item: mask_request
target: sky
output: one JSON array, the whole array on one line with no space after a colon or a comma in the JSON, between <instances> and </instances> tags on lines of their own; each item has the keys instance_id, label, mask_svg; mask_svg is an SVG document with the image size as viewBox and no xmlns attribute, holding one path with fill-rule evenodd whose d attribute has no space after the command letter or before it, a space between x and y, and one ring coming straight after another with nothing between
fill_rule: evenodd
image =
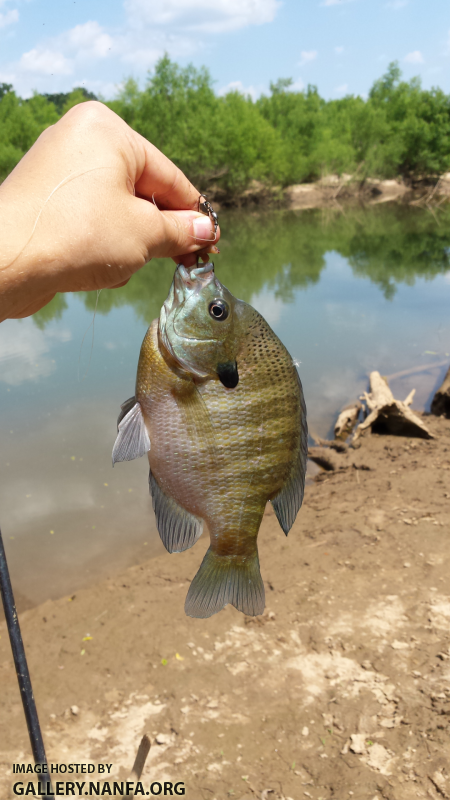
<instances>
[{"instance_id":1,"label":"sky","mask_svg":"<svg viewBox=\"0 0 450 800\"><path fill-rule=\"evenodd\" d=\"M391 61L397 60L406 80L420 75L424 88L438 86L450 94L450 0L0 0L0 82L11 83L20 96L28 97L35 91L52 93L69 91L76 86L83 86L106 99L113 99L126 77L135 77L142 88L149 72L165 52L182 66L191 63L209 68L217 94L233 88L256 97L269 92L270 82L282 78L292 78L294 89L300 90L310 84L316 85L321 95L328 99L350 94L366 96L373 82L383 74Z\"/></svg>"}]
</instances>

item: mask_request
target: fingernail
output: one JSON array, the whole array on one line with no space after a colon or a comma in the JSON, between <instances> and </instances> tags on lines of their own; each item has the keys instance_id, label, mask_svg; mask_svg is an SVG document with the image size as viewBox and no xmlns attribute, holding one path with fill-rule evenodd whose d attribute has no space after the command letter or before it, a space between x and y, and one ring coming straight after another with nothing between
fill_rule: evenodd
<instances>
[{"instance_id":1,"label":"fingernail","mask_svg":"<svg viewBox=\"0 0 450 800\"><path fill-rule=\"evenodd\" d=\"M208 217L202 215L194 219L193 223L194 235L196 239L201 240L209 241L213 241L215 237L214 238L213 227L211 221Z\"/></svg>"}]
</instances>

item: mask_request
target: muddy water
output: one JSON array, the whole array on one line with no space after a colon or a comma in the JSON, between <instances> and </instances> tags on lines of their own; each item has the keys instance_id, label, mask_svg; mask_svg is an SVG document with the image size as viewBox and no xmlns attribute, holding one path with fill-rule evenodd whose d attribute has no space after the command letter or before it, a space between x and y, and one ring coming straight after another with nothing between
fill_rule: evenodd
<instances>
[{"instance_id":1,"label":"muddy water","mask_svg":"<svg viewBox=\"0 0 450 800\"><path fill-rule=\"evenodd\" d=\"M172 279L173 263L153 261L120 290L101 292L93 331L92 321L97 295L84 294L60 296L33 318L2 323L0 330L0 519L20 607L67 594L160 551L147 486L146 459L111 467L111 453L119 404L133 394L139 348L147 326L158 314ZM435 217L423 210L383 206L365 211L284 213L277 212L265 215L221 214L223 238L216 266L218 277L237 296L253 304L263 314L300 364L312 432L327 436L340 407L366 389L368 373L374 368L389 376L395 396L402 398L416 387L415 408L426 409L450 359L450 210L440 210Z\"/></svg>"}]
</instances>

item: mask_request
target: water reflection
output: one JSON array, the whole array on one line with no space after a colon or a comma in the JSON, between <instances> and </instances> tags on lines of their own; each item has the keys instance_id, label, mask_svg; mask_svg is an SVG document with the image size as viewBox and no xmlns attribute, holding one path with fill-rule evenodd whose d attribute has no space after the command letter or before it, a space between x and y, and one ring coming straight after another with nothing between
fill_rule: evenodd
<instances>
[{"instance_id":1,"label":"water reflection","mask_svg":"<svg viewBox=\"0 0 450 800\"><path fill-rule=\"evenodd\" d=\"M100 292L92 347L92 322L98 294L59 295L32 319L4 322L0 327L0 495L1 519L15 584L24 604L67 593L160 550L147 489L147 465L144 459L111 468L111 452L119 404L133 393L138 352L147 326L158 315L173 276L173 262L155 260L133 277L125 288ZM366 389L368 373L374 368L392 377L392 389L401 398L417 387L414 408L425 408L450 359L450 224L450 208L439 209L435 216L421 209L381 206L366 211L245 214L241 212L220 215L224 235L216 262L217 274L235 295L251 303L263 314L300 364L311 429L322 436L328 435L339 407Z\"/></svg>"},{"instance_id":2,"label":"water reflection","mask_svg":"<svg viewBox=\"0 0 450 800\"><path fill-rule=\"evenodd\" d=\"M368 278L379 287L387 299L392 299L399 284L413 285L418 277L429 279L450 270L450 208L446 206L433 213L423 209L391 205L381 205L374 208L342 211L270 212L256 214L229 212L221 215L224 234L220 244L221 254L217 259L221 280L239 297L247 302L264 287L284 302L292 301L295 289L312 285L318 282L326 263L326 253L335 252L347 259L355 276ZM96 313L107 314L114 308L130 304L138 316L148 324L158 315L173 274L172 262L154 260L121 290L102 290ZM59 319L67 305L63 296L57 296L51 304L34 316L37 325L43 327L53 318ZM97 301L96 292L82 294L86 308L94 312Z\"/></svg>"},{"instance_id":3,"label":"water reflection","mask_svg":"<svg viewBox=\"0 0 450 800\"><path fill-rule=\"evenodd\" d=\"M15 320L7 320L2 323L0 342L0 360L1 366L0 381L12 386L19 386L22 382L49 376L56 368L56 361L49 356L53 342L63 342L71 340L71 331L63 327L56 328L52 326L44 332L38 329L31 318L26 318L19 327Z\"/></svg>"}]
</instances>

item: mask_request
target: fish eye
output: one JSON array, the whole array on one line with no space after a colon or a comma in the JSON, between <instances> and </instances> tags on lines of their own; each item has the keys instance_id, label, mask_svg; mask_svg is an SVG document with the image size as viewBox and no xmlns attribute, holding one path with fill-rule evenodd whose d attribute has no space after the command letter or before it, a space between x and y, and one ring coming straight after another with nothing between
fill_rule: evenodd
<instances>
[{"instance_id":1,"label":"fish eye","mask_svg":"<svg viewBox=\"0 0 450 800\"><path fill-rule=\"evenodd\" d=\"M212 318L220 321L224 321L228 317L229 313L229 308L227 304L223 300L219 299L215 299L210 303L209 308L209 313Z\"/></svg>"}]
</instances>

